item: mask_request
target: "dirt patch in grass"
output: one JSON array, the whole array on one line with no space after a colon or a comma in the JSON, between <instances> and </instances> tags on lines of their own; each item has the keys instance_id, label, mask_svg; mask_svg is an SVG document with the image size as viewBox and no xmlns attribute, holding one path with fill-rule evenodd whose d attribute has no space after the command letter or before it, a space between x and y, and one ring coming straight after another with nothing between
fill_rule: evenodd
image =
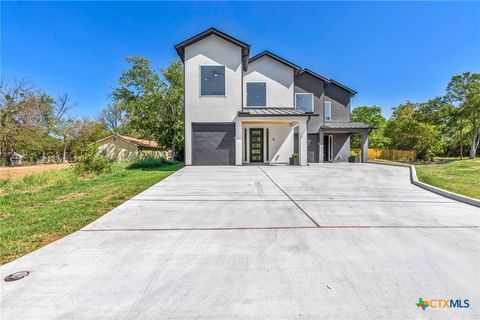
<instances>
[{"instance_id":1,"label":"dirt patch in grass","mask_svg":"<svg viewBox=\"0 0 480 320\"><path fill-rule=\"evenodd\" d=\"M0 176L3 178L19 178L29 174L57 170L68 168L73 164L67 163L62 163L60 164L55 164L37 165L17 167L0 167Z\"/></svg>"},{"instance_id":2,"label":"dirt patch in grass","mask_svg":"<svg viewBox=\"0 0 480 320\"><path fill-rule=\"evenodd\" d=\"M84 192L79 192L77 193L71 193L57 197L54 203L59 203L64 202L69 200L73 200L81 198L87 194Z\"/></svg>"}]
</instances>

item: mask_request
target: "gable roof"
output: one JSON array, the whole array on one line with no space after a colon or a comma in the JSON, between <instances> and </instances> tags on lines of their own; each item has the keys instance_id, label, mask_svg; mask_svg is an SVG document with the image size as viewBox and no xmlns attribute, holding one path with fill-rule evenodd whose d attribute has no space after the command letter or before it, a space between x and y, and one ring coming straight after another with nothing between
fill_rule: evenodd
<instances>
[{"instance_id":1,"label":"gable roof","mask_svg":"<svg viewBox=\"0 0 480 320\"><path fill-rule=\"evenodd\" d=\"M356 91L332 79L329 79L307 68L304 69L297 65L267 50L264 51L256 55L249 59L250 45L235 38L215 28L212 27L176 45L175 48L182 61L184 61L185 48L211 35L214 35L219 37L226 41L238 46L242 49L242 62L243 70L246 71L249 63L253 62L265 56L269 57L295 70L297 75L303 73L307 73L323 81L328 85L332 84L341 88L351 93L352 96L356 94Z\"/></svg>"},{"instance_id":2,"label":"gable roof","mask_svg":"<svg viewBox=\"0 0 480 320\"><path fill-rule=\"evenodd\" d=\"M306 68L307 69L303 69L299 72L299 76L300 75L304 73L310 74L310 75L323 81L327 83L328 85L332 81L319 74L312 71L311 70Z\"/></svg>"},{"instance_id":3,"label":"gable roof","mask_svg":"<svg viewBox=\"0 0 480 320\"><path fill-rule=\"evenodd\" d=\"M292 68L298 72L302 68L297 65L289 61L274 54L267 50L260 53L249 59L249 63L253 62L265 56L267 56L291 68Z\"/></svg>"},{"instance_id":4,"label":"gable roof","mask_svg":"<svg viewBox=\"0 0 480 320\"><path fill-rule=\"evenodd\" d=\"M251 46L221 31L212 27L180 43L174 46L182 61L184 61L185 48L209 36L214 35L223 39L224 40L236 45L242 49L242 63L244 71L246 71L248 64L248 59Z\"/></svg>"},{"instance_id":5,"label":"gable roof","mask_svg":"<svg viewBox=\"0 0 480 320\"><path fill-rule=\"evenodd\" d=\"M134 137L124 136L116 134L113 134L97 141L97 143L107 139L111 137L116 137L122 140L129 142L138 146L152 148L158 148L158 143L152 140L148 140L135 138Z\"/></svg>"},{"instance_id":6,"label":"gable roof","mask_svg":"<svg viewBox=\"0 0 480 320\"><path fill-rule=\"evenodd\" d=\"M354 90L332 79L329 79L309 69L302 69L299 73L300 76L303 73L307 73L314 77L315 77L325 82L327 86L332 84L337 86L351 93L353 97L357 92Z\"/></svg>"},{"instance_id":7,"label":"gable roof","mask_svg":"<svg viewBox=\"0 0 480 320\"><path fill-rule=\"evenodd\" d=\"M354 90L334 80L330 79L331 83L351 93L353 97L357 92Z\"/></svg>"}]
</instances>

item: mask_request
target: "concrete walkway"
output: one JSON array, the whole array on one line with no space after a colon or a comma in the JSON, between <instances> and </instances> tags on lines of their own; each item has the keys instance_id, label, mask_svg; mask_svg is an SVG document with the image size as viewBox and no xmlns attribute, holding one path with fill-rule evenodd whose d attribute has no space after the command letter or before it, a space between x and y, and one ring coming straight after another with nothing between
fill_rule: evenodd
<instances>
[{"instance_id":1,"label":"concrete walkway","mask_svg":"<svg viewBox=\"0 0 480 320\"><path fill-rule=\"evenodd\" d=\"M480 312L480 209L439 196L411 185L407 168L365 164L320 164L312 167L187 167L130 200L83 229L2 267L1 278L15 271L28 270L30 275L16 282L1 282L1 319L317 319L424 319L479 319ZM428 309L424 311L415 305L419 299L470 299L470 309Z\"/></svg>"}]
</instances>

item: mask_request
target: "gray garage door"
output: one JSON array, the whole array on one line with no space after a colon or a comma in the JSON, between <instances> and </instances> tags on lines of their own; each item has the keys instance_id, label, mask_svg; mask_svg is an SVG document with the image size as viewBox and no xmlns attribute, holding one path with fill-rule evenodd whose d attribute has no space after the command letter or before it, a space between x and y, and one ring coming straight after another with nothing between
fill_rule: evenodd
<instances>
[{"instance_id":1,"label":"gray garage door","mask_svg":"<svg viewBox=\"0 0 480 320\"><path fill-rule=\"evenodd\" d=\"M313 134L308 134L307 137L307 159L308 163L318 163L319 161L319 136L318 132ZM299 152L298 143L298 133L294 133L294 152Z\"/></svg>"},{"instance_id":2,"label":"gray garage door","mask_svg":"<svg viewBox=\"0 0 480 320\"><path fill-rule=\"evenodd\" d=\"M192 123L192 165L235 165L235 123Z\"/></svg>"}]
</instances>

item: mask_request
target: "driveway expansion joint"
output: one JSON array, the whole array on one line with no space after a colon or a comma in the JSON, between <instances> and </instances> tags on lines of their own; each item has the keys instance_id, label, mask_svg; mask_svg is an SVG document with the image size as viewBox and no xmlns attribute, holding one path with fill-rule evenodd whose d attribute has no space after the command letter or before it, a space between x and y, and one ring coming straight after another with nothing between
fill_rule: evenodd
<instances>
[{"instance_id":1,"label":"driveway expansion joint","mask_svg":"<svg viewBox=\"0 0 480 320\"><path fill-rule=\"evenodd\" d=\"M361 225L357 226L349 225L332 225L328 226L324 225L320 227L314 226L299 226L291 227L287 226L269 227L228 227L194 228L116 228L82 229L81 232L127 232L142 231L140 232L148 231L152 232L175 231L237 231L260 230L283 230L306 229L479 229L480 226L406 226L380 225L376 226L372 225Z\"/></svg>"},{"instance_id":2,"label":"driveway expansion joint","mask_svg":"<svg viewBox=\"0 0 480 320\"><path fill-rule=\"evenodd\" d=\"M307 216L317 227L321 227L303 208L284 190L262 169L264 168L258 167L258 169L262 171L276 187L280 190L295 204L297 208Z\"/></svg>"}]
</instances>

